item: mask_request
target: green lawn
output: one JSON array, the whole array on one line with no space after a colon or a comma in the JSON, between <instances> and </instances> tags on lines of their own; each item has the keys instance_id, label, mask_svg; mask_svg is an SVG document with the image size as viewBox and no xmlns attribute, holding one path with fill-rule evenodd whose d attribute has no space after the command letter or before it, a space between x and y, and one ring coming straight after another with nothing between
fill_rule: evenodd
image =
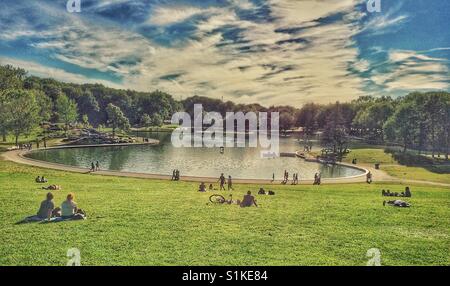
<instances>
[{"instance_id":1,"label":"green lawn","mask_svg":"<svg viewBox=\"0 0 450 286\"><path fill-rule=\"evenodd\" d=\"M207 204L210 193L204 194L196 192L196 183L174 182L96 176L46 170L0 161L0 179L2 186L0 193L0 229L0 265L66 265L66 251L74 247L81 249L81 263L85 265L365 265L368 259L366 255L367 250L374 247L381 249L383 265L450 265L450 235L450 188L422 186L411 186L414 197L409 200L413 205L409 210L382 206L381 188L388 188L392 191L403 191L404 185L364 184L309 186L275 186L276 196L256 196L261 207L243 209L234 205L215 206ZM15 225L23 217L34 214L45 193L33 180L35 176L43 174L49 178L51 183L63 185L63 191L55 191L55 203L60 204L68 192L74 192L79 206L88 212L88 220L58 223ZM237 185L235 195L240 197L248 190L256 191L259 186Z\"/></svg>"},{"instance_id":2,"label":"green lawn","mask_svg":"<svg viewBox=\"0 0 450 286\"><path fill-rule=\"evenodd\" d=\"M351 161L356 157L358 163L362 163L373 164L377 163L386 164L396 164L396 162L392 155L384 152L384 149L366 148L361 149L352 149L349 155L342 160L347 163L351 163Z\"/></svg>"},{"instance_id":3,"label":"green lawn","mask_svg":"<svg viewBox=\"0 0 450 286\"><path fill-rule=\"evenodd\" d=\"M387 166L382 166L382 170L386 171L390 175L398 178L405 179L413 180L430 181L434 182L450 184L450 173L444 174L440 174L432 172L422 167L411 167L399 165L389 165Z\"/></svg>"},{"instance_id":4,"label":"green lawn","mask_svg":"<svg viewBox=\"0 0 450 286\"><path fill-rule=\"evenodd\" d=\"M427 181L450 184L450 173L439 173L433 172L424 167L416 166L406 166L399 164L391 154L384 151L384 149L365 148L361 149L352 149L351 152L343 161L347 163L351 162L353 158L357 158L358 164L370 164L381 163L381 169L393 177L397 177L402 179L417 180Z\"/></svg>"}]
</instances>

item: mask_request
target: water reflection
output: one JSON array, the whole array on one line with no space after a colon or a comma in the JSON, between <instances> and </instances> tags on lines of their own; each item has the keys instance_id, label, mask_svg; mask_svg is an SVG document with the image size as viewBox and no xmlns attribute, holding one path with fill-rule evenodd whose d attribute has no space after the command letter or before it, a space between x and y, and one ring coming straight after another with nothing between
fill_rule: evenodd
<instances>
[{"instance_id":1,"label":"water reflection","mask_svg":"<svg viewBox=\"0 0 450 286\"><path fill-rule=\"evenodd\" d=\"M281 179L285 169L289 172L291 177L293 173L299 173L300 179L312 179L315 173L320 172L323 178L328 178L350 176L360 174L360 171L350 168L332 165L325 165L304 161L298 158L286 158L264 159L260 157L260 148L226 148L222 155L219 148L174 148L170 142L170 133L144 133L140 132L139 136L144 136L161 140L161 144L157 146L144 145L138 146L90 148L63 149L47 150L40 152L31 153L30 156L35 159L82 167L89 167L92 162L99 161L101 168L112 170L170 175L173 169L179 169L182 175L217 177L222 173L238 178L271 179L274 172L276 179ZM295 139L280 139L280 152L292 152L302 148Z\"/></svg>"}]
</instances>

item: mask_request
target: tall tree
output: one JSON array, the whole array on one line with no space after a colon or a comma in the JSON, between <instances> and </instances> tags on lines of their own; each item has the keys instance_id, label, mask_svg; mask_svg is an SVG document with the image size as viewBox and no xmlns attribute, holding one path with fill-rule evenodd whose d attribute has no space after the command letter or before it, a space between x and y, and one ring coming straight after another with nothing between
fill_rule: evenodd
<instances>
[{"instance_id":1,"label":"tall tree","mask_svg":"<svg viewBox=\"0 0 450 286\"><path fill-rule=\"evenodd\" d=\"M140 122L140 126L143 127L148 127L150 126L152 122L151 117L147 114L145 114L141 117Z\"/></svg>"},{"instance_id":2,"label":"tall tree","mask_svg":"<svg viewBox=\"0 0 450 286\"><path fill-rule=\"evenodd\" d=\"M384 125L385 138L390 141L397 142L402 144L404 153L408 147L412 147L417 136L419 132L419 127L420 119L418 115L417 107L411 102L406 102L398 106L395 113L390 117Z\"/></svg>"},{"instance_id":3,"label":"tall tree","mask_svg":"<svg viewBox=\"0 0 450 286\"><path fill-rule=\"evenodd\" d=\"M6 104L5 108L8 118L8 126L9 130L13 133L15 137L15 142L18 146L18 139L20 135L24 134L28 134L34 129L39 126L39 123L41 119L39 115L39 107L37 103L35 95L31 91L23 90L10 90L5 93L6 100Z\"/></svg>"},{"instance_id":4,"label":"tall tree","mask_svg":"<svg viewBox=\"0 0 450 286\"><path fill-rule=\"evenodd\" d=\"M56 103L56 107L57 113L59 120L65 124L65 129L66 135L69 128L69 125L77 121L78 116L77 105L75 101L70 99L64 94L60 94L57 98Z\"/></svg>"},{"instance_id":5,"label":"tall tree","mask_svg":"<svg viewBox=\"0 0 450 286\"><path fill-rule=\"evenodd\" d=\"M13 89L20 89L23 87L23 83L26 75L26 71L20 68L16 68L10 65L0 66L0 132L2 136L2 140L6 141L7 132L8 128L7 123L9 121L7 117L7 113L4 109L7 102L7 99L3 96L8 90Z\"/></svg>"},{"instance_id":6,"label":"tall tree","mask_svg":"<svg viewBox=\"0 0 450 286\"><path fill-rule=\"evenodd\" d=\"M307 136L311 136L316 131L317 131L318 126L317 121L317 117L320 112L320 106L316 104L312 103L308 103L303 106L297 113L296 118L297 116L297 122L299 126L303 127L305 135Z\"/></svg>"},{"instance_id":7,"label":"tall tree","mask_svg":"<svg viewBox=\"0 0 450 286\"><path fill-rule=\"evenodd\" d=\"M384 139L383 132L383 126L387 119L394 113L394 108L391 102L377 102L370 105L363 109L360 109L353 121L354 126L358 127L362 131L361 134L367 134L369 138L377 141L381 141Z\"/></svg>"},{"instance_id":8,"label":"tall tree","mask_svg":"<svg viewBox=\"0 0 450 286\"><path fill-rule=\"evenodd\" d=\"M128 119L123 113L120 108L111 103L107 106L106 110L108 117L108 122L112 129L113 134L113 138L115 138L115 135L116 129L128 130L130 128L130 124Z\"/></svg>"},{"instance_id":9,"label":"tall tree","mask_svg":"<svg viewBox=\"0 0 450 286\"><path fill-rule=\"evenodd\" d=\"M343 115L341 111L342 105L338 102L330 107L330 112L326 118L326 123L321 139L322 143L332 149L338 160L341 160L343 156L347 153L348 143L348 134L346 124L346 120Z\"/></svg>"}]
</instances>

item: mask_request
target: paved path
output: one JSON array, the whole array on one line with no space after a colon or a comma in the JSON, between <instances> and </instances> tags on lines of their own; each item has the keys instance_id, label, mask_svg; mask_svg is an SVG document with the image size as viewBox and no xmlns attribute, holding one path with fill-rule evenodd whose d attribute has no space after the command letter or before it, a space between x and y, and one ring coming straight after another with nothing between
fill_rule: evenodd
<instances>
[{"instance_id":1,"label":"paved path","mask_svg":"<svg viewBox=\"0 0 450 286\"><path fill-rule=\"evenodd\" d=\"M170 180L172 175L163 175L142 173L115 171L102 171L90 172L88 168L82 168L36 160L24 156L28 151L20 150L11 151L5 152L1 155L3 159L22 164L44 168L80 173L101 175L122 177L143 178L149 179ZM374 169L372 166L361 164L356 166L370 171L373 175L373 180L379 182L414 183L450 187L450 184L438 183L425 181L407 180L397 178L390 176L383 171ZM338 178L322 179L323 184L336 184L363 183L366 179L364 174L359 176L343 178ZM234 183L247 184L272 184L277 185L281 184L281 181L277 180L273 182L271 180L251 179L233 179ZM182 176L180 180L185 181L195 182L216 183L218 178L186 176ZM302 180L298 183L301 185L311 185L314 181L312 180ZM58 149L62 147L54 147Z\"/></svg>"}]
</instances>

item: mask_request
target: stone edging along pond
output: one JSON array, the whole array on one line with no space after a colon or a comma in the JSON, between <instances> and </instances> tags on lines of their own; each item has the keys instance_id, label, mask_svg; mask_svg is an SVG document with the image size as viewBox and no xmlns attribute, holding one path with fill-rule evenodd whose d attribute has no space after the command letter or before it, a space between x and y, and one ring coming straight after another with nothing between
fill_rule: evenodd
<instances>
[{"instance_id":1,"label":"stone edging along pond","mask_svg":"<svg viewBox=\"0 0 450 286\"><path fill-rule=\"evenodd\" d=\"M102 147L115 147L141 145L155 145L160 142L157 140L153 140L149 142L139 143L105 144L93 145L63 145L51 147L31 150L17 150L5 152L3 155L4 159L18 163L44 168L80 173L91 174L88 168L84 168L33 159L26 156L27 154L44 150L75 148ZM171 175L167 175L144 173L119 171L105 170L93 172L92 174L112 176L167 180L171 180ZM327 183L350 183L365 182L366 175L369 171L367 169L357 166L341 163L335 163L335 164L358 170L364 172L361 174L352 176L335 178L326 178L322 179L322 182ZM273 182L269 180L255 179L234 179L234 183L247 184L281 184L280 180ZM217 182L217 178L192 176L182 176L181 181L199 182L212 183ZM312 184L313 180L301 180L298 184ZM314 162L321 163L318 160L306 159ZM297 152L291 154L298 157Z\"/></svg>"}]
</instances>

